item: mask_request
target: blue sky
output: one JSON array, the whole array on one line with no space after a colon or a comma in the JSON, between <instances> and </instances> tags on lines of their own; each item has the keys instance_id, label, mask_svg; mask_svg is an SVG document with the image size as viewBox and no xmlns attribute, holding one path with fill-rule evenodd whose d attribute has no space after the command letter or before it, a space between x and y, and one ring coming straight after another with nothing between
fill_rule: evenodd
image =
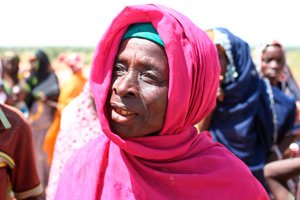
<instances>
[{"instance_id":1,"label":"blue sky","mask_svg":"<svg viewBox=\"0 0 300 200\"><path fill-rule=\"evenodd\" d=\"M160 0L156 1L142 0L98 0L96 1L88 0L0 0L0 5L1 9L0 16L1 21L0 42L0 46L96 46L103 33L112 20L121 9L128 5L148 3L160 3L172 8L184 14L203 30L219 26L228 28L233 33L248 42L251 46L255 46L267 40L276 39L280 41L287 46L300 46L300 27L299 23L300 17L299 10L300 4L299 0L232 0Z\"/></svg>"}]
</instances>

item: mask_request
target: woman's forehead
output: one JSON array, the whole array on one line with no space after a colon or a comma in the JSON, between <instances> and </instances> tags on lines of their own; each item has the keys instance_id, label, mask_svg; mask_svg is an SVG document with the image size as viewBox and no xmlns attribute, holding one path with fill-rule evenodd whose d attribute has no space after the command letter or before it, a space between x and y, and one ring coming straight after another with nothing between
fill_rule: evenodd
<instances>
[{"instance_id":1,"label":"woman's forehead","mask_svg":"<svg viewBox=\"0 0 300 200\"><path fill-rule=\"evenodd\" d=\"M268 54L275 54L279 55L283 57L285 57L284 54L284 52L282 48L280 47L282 46L276 45L268 45L265 49L264 48L263 55Z\"/></svg>"},{"instance_id":2,"label":"woman's forehead","mask_svg":"<svg viewBox=\"0 0 300 200\"><path fill-rule=\"evenodd\" d=\"M121 42L119 50L115 59L115 62L120 62L125 64L125 63L129 62L133 59L136 64L141 65L150 69L154 69L160 71L168 71L169 69L168 63L168 59L166 55L165 49L160 45L155 42L151 41L147 39L137 38L129 38ZM161 66L166 66L163 68L159 67Z\"/></svg>"}]
</instances>

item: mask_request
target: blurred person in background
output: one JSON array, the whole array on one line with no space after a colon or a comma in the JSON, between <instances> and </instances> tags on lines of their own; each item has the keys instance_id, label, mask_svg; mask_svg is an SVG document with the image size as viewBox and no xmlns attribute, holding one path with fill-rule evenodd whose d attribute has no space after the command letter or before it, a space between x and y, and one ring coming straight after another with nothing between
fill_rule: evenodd
<instances>
[{"instance_id":1,"label":"blurred person in background","mask_svg":"<svg viewBox=\"0 0 300 200\"><path fill-rule=\"evenodd\" d=\"M207 33L215 44L218 50L219 60L223 73L220 77L216 108L199 124L199 130L209 130L215 141L219 142L225 146L238 157L246 163L254 175L267 189L267 185L264 178L263 168L267 161L268 156L272 150L275 144L277 144L283 139L285 134L292 128L296 111L295 100L288 97L279 90L271 85L268 81L260 79L252 60L249 47L247 43L224 28L215 28L207 31Z\"/></svg>"},{"instance_id":2,"label":"blurred person in background","mask_svg":"<svg viewBox=\"0 0 300 200\"><path fill-rule=\"evenodd\" d=\"M2 75L3 79L3 85L7 95L5 103L7 104L15 107L22 111L26 118L30 117L29 116L29 110L24 100L26 94L25 90L22 89L23 78L19 71L19 65L20 59L18 55L15 52L11 51L5 51L3 57L2 61L3 69Z\"/></svg>"},{"instance_id":3,"label":"blurred person in background","mask_svg":"<svg viewBox=\"0 0 300 200\"><path fill-rule=\"evenodd\" d=\"M7 92L6 92L2 78L3 70L2 59L0 56L0 103L4 104L6 102L7 98Z\"/></svg>"},{"instance_id":4,"label":"blurred person in background","mask_svg":"<svg viewBox=\"0 0 300 200\"><path fill-rule=\"evenodd\" d=\"M0 104L0 200L6 200L13 197L17 199L43 199L44 195L42 186L40 182L36 166L32 135L30 127L27 120L19 110L11 106L1 103ZM2 71L2 66L0 63L0 71ZM0 84L3 82L0 76Z\"/></svg>"},{"instance_id":5,"label":"blurred person in background","mask_svg":"<svg viewBox=\"0 0 300 200\"><path fill-rule=\"evenodd\" d=\"M31 109L32 105L36 100L50 101L48 102L51 106L51 101L57 102L59 94L59 88L57 76L51 66L50 60L44 51L39 50L29 58L30 66L30 76L26 79L26 83L25 87L27 94L25 100L29 108Z\"/></svg>"},{"instance_id":6,"label":"blurred person in background","mask_svg":"<svg viewBox=\"0 0 300 200\"><path fill-rule=\"evenodd\" d=\"M299 147L297 140L299 140L300 134L299 124L300 122L300 89L290 70L286 60L286 51L283 45L278 40L271 40L271 41L263 43L256 48L255 53L255 59L256 67L261 77L267 78L273 86L279 88L283 93L296 99L297 113L295 120L295 124L292 130L285 135L285 139L279 145L280 153L277 157L274 153L269 156L268 161L271 162L264 167L264 174L270 189L271 193L276 200L285 199L294 199L296 195L299 200L299 192L292 192L292 188L297 188L298 180L293 178L300 176L300 158L291 158L292 154L290 146L291 142Z\"/></svg>"},{"instance_id":7,"label":"blurred person in background","mask_svg":"<svg viewBox=\"0 0 300 200\"><path fill-rule=\"evenodd\" d=\"M90 83L86 82L82 92L63 109L61 116L61 123L59 133L56 140L50 172L49 180L48 185L46 192L47 200L53 200L55 196L58 184L65 164L68 159L75 151L83 146L87 143L92 139L96 138L101 133L100 126L95 106L93 97L90 90L89 84Z\"/></svg>"},{"instance_id":8,"label":"blurred person in background","mask_svg":"<svg viewBox=\"0 0 300 200\"><path fill-rule=\"evenodd\" d=\"M298 101L300 101L300 90L298 85L292 74L286 61L286 51L284 47L280 42L276 40L272 40L272 41L264 43L258 46L255 51L255 57L254 62L255 60L256 67L261 77L265 77L269 79L272 85L279 88L284 93L289 96L293 96Z\"/></svg>"},{"instance_id":9,"label":"blurred person in background","mask_svg":"<svg viewBox=\"0 0 300 200\"><path fill-rule=\"evenodd\" d=\"M273 86L279 88L282 92L288 96L294 97L296 100L297 112L297 116L299 116L295 118L295 124L292 131L286 135L286 139L280 146L281 151L284 151L284 155L281 156L285 157L290 155L288 146L300 138L300 128L299 130L300 122L300 91L299 87L290 70L286 60L286 51L283 45L279 41L275 40L270 40L272 41L263 43L256 48L255 53L255 57L256 67L261 77L267 78ZM270 161L275 160L274 156L270 157Z\"/></svg>"},{"instance_id":10,"label":"blurred person in background","mask_svg":"<svg viewBox=\"0 0 300 200\"><path fill-rule=\"evenodd\" d=\"M15 52L11 51L5 51L3 57L2 61L3 67L3 82L8 93L10 94L13 87L14 86L19 84L19 65L20 59L18 55Z\"/></svg>"},{"instance_id":11,"label":"blurred person in background","mask_svg":"<svg viewBox=\"0 0 300 200\"><path fill-rule=\"evenodd\" d=\"M45 136L48 130L52 123L55 109L60 90L59 89L59 83L56 75L51 66L50 62L46 53L39 49L35 54L31 56L29 60L31 67L30 72L30 76L26 79L26 83L25 87L27 94L25 100L30 110L30 115L29 119L30 125L32 129L33 135L34 147L37 164L37 167L41 182L46 189L50 169L50 165L47 161L47 153L43 151L43 145Z\"/></svg>"},{"instance_id":12,"label":"blurred person in background","mask_svg":"<svg viewBox=\"0 0 300 200\"><path fill-rule=\"evenodd\" d=\"M52 160L55 142L60 128L61 114L66 105L68 105L73 99L79 95L82 90L87 79L83 75L82 70L84 66L84 61L82 57L77 53L73 53L65 57L60 55L60 61L65 63L72 71L72 75L64 85L61 87L57 105L56 104L56 109L53 122L46 135L44 143L43 148L48 154L48 160L50 164Z\"/></svg>"}]
</instances>

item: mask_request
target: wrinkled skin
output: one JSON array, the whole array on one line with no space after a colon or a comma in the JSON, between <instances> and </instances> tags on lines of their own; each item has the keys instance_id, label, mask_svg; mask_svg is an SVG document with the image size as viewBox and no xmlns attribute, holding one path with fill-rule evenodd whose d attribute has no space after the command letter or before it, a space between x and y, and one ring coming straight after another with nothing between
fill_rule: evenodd
<instances>
[{"instance_id":1,"label":"wrinkled skin","mask_svg":"<svg viewBox=\"0 0 300 200\"><path fill-rule=\"evenodd\" d=\"M158 44L147 39L135 38L131 38L123 41L120 46L118 53L115 59L111 84L110 91L107 102L107 107L109 115L109 120L112 131L124 139L134 137L139 137L156 134L162 129L166 113L168 98L169 71L168 60L164 48Z\"/></svg>"}]
</instances>

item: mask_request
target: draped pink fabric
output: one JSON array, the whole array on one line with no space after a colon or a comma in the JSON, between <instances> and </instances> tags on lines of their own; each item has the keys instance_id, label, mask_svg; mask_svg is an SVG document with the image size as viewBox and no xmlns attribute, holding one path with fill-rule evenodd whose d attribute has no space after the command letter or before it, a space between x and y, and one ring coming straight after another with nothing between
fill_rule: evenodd
<instances>
[{"instance_id":1,"label":"draped pink fabric","mask_svg":"<svg viewBox=\"0 0 300 200\"><path fill-rule=\"evenodd\" d=\"M213 142L208 132L198 133L194 125L206 116L215 106L220 69L216 48L207 35L182 14L161 5L140 5L127 7L115 18L100 41L96 49L92 66L90 80L91 88L93 93L102 130L105 134L93 140L74 154L65 166L55 199L212 199L268 199L266 192L243 163L221 145ZM110 84L114 59L118 51L121 39L130 24L150 21L156 29L164 43L169 65L169 85L167 113L164 125L158 136L147 136L124 140L112 132L109 126L105 104Z\"/></svg>"}]
</instances>

